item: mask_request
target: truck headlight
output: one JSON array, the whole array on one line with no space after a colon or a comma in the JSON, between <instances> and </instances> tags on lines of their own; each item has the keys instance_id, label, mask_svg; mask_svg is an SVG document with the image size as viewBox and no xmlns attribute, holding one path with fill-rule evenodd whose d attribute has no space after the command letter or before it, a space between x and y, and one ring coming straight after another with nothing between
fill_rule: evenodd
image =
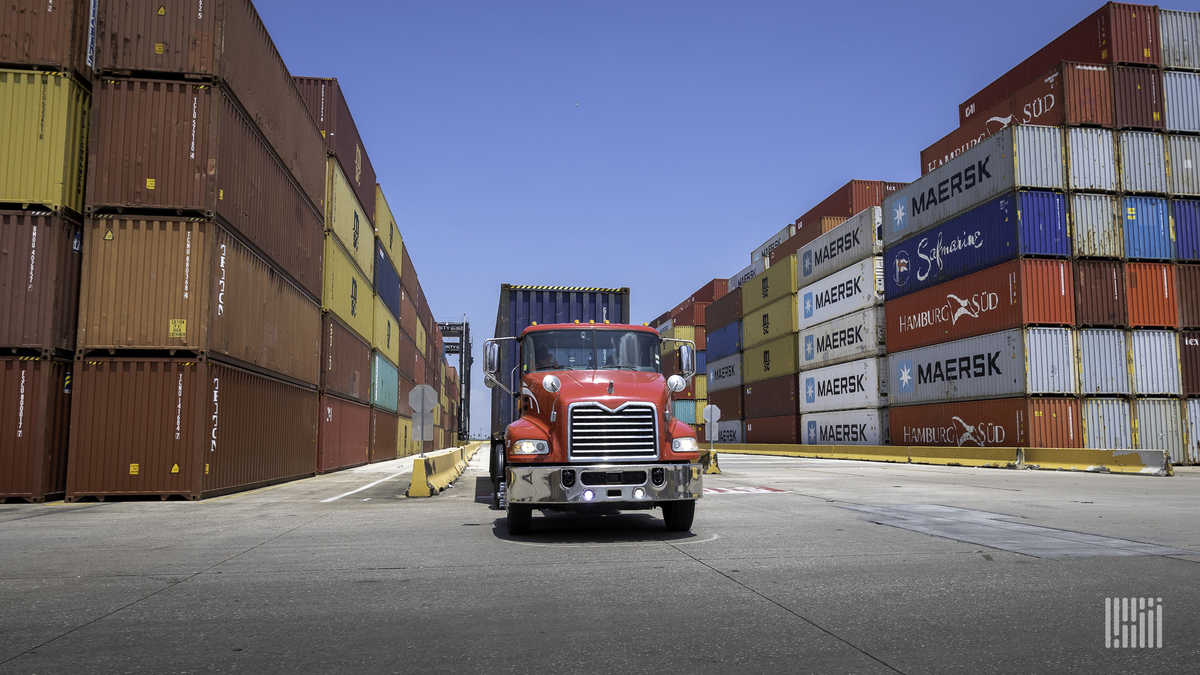
<instances>
[{"instance_id":1,"label":"truck headlight","mask_svg":"<svg viewBox=\"0 0 1200 675\"><path fill-rule=\"evenodd\" d=\"M672 451L679 453L698 452L698 444L696 439L691 437L683 437L681 438L677 438L672 441Z\"/></svg>"},{"instance_id":2,"label":"truck headlight","mask_svg":"<svg viewBox=\"0 0 1200 675\"><path fill-rule=\"evenodd\" d=\"M546 441L536 440L519 440L512 443L511 452L516 455L541 455L548 454L549 450L549 446Z\"/></svg>"}]
</instances>

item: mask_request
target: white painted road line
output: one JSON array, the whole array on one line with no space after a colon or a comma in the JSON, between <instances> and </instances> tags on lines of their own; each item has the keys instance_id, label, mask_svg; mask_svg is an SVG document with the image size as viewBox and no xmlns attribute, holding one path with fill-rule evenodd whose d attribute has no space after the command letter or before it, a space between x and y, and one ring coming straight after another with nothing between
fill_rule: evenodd
<instances>
[{"instance_id":1,"label":"white painted road line","mask_svg":"<svg viewBox=\"0 0 1200 675\"><path fill-rule=\"evenodd\" d=\"M410 473L410 471L404 471L393 474L381 479L374 481L356 489L327 499L321 500L321 503L330 503L355 494L371 488L377 485L405 474Z\"/></svg>"}]
</instances>

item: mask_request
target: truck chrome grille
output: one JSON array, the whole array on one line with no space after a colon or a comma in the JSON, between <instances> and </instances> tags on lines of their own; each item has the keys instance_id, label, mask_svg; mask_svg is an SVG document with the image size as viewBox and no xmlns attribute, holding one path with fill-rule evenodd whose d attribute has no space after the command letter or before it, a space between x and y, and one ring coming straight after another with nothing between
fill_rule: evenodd
<instances>
[{"instance_id":1,"label":"truck chrome grille","mask_svg":"<svg viewBox=\"0 0 1200 675\"><path fill-rule=\"evenodd\" d=\"M570 406L569 460L633 460L658 458L657 429L657 412L653 405L645 404L629 404L613 412L594 402Z\"/></svg>"}]
</instances>

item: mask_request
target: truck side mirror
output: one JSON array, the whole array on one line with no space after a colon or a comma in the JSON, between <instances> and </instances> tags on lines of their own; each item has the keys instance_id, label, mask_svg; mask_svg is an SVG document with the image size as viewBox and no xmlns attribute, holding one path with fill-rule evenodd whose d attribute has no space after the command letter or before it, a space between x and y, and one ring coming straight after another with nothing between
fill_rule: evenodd
<instances>
[{"instance_id":1,"label":"truck side mirror","mask_svg":"<svg viewBox=\"0 0 1200 675\"><path fill-rule=\"evenodd\" d=\"M684 343L679 348L679 352L680 370L685 378L691 378L695 373L695 355L693 346L688 343Z\"/></svg>"},{"instance_id":2,"label":"truck side mirror","mask_svg":"<svg viewBox=\"0 0 1200 675\"><path fill-rule=\"evenodd\" d=\"M487 341L484 346L484 370L486 374L494 378L499 368L499 347L498 343L491 341ZM485 382L490 387L491 383L489 378L485 378Z\"/></svg>"}]
</instances>

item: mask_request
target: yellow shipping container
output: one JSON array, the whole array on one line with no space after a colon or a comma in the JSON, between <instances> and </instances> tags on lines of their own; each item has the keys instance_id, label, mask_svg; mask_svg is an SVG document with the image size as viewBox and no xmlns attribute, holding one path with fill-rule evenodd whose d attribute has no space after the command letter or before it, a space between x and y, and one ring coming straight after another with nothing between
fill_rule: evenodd
<instances>
[{"instance_id":1,"label":"yellow shipping container","mask_svg":"<svg viewBox=\"0 0 1200 675\"><path fill-rule=\"evenodd\" d=\"M743 349L761 344L786 334L798 332L798 304L796 295L789 294L764 306L745 314L743 318L742 333Z\"/></svg>"},{"instance_id":2,"label":"yellow shipping container","mask_svg":"<svg viewBox=\"0 0 1200 675\"><path fill-rule=\"evenodd\" d=\"M412 421L409 417L400 416L397 438L397 446L398 456L403 457L408 456L417 452L417 448L412 439Z\"/></svg>"},{"instance_id":3,"label":"yellow shipping container","mask_svg":"<svg viewBox=\"0 0 1200 675\"><path fill-rule=\"evenodd\" d=\"M698 398L696 401L696 414L695 418L697 422L696 426L699 438L703 439L703 435L699 433L705 423L703 412L709 401Z\"/></svg>"},{"instance_id":4,"label":"yellow shipping container","mask_svg":"<svg viewBox=\"0 0 1200 675\"><path fill-rule=\"evenodd\" d=\"M706 375L698 374L693 377L693 386L694 396L698 399L707 399L707 386Z\"/></svg>"},{"instance_id":5,"label":"yellow shipping container","mask_svg":"<svg viewBox=\"0 0 1200 675\"><path fill-rule=\"evenodd\" d=\"M369 280L373 280L374 240L374 227L370 222L351 185L336 159L332 156L327 158L326 185L325 228L336 235L361 271Z\"/></svg>"},{"instance_id":6,"label":"yellow shipping container","mask_svg":"<svg viewBox=\"0 0 1200 675\"><path fill-rule=\"evenodd\" d=\"M369 341L373 333L373 292L369 282L353 261L341 244L331 233L326 233L324 249L324 278L322 298L322 309L333 312L362 337Z\"/></svg>"},{"instance_id":7,"label":"yellow shipping container","mask_svg":"<svg viewBox=\"0 0 1200 675\"><path fill-rule=\"evenodd\" d=\"M418 352L424 357L426 353L426 333L422 322L418 321L416 324L416 335L413 336Z\"/></svg>"},{"instance_id":8,"label":"yellow shipping container","mask_svg":"<svg viewBox=\"0 0 1200 675\"><path fill-rule=\"evenodd\" d=\"M398 275L402 275L402 257L403 245L402 236L395 223L395 219L384 195L381 186L376 184L375 227L376 237L387 254Z\"/></svg>"},{"instance_id":9,"label":"yellow shipping container","mask_svg":"<svg viewBox=\"0 0 1200 675\"><path fill-rule=\"evenodd\" d=\"M90 96L74 78L62 73L10 70L0 70L0 201L47 207L54 209L66 208L82 214L86 173L88 127L90 111Z\"/></svg>"},{"instance_id":10,"label":"yellow shipping container","mask_svg":"<svg viewBox=\"0 0 1200 675\"><path fill-rule=\"evenodd\" d=\"M798 373L798 356L799 342L798 335L789 334L749 349L743 352L743 383L747 384L775 377Z\"/></svg>"},{"instance_id":11,"label":"yellow shipping container","mask_svg":"<svg viewBox=\"0 0 1200 675\"><path fill-rule=\"evenodd\" d=\"M762 274L741 286L743 312L744 316L756 309L766 305L788 294L794 294L798 291L797 268L797 254L793 254L773 265Z\"/></svg>"},{"instance_id":12,"label":"yellow shipping container","mask_svg":"<svg viewBox=\"0 0 1200 675\"><path fill-rule=\"evenodd\" d=\"M375 295L373 309L373 327L371 345L382 353L394 364L399 362L399 352L398 325L395 318L377 294Z\"/></svg>"}]
</instances>

